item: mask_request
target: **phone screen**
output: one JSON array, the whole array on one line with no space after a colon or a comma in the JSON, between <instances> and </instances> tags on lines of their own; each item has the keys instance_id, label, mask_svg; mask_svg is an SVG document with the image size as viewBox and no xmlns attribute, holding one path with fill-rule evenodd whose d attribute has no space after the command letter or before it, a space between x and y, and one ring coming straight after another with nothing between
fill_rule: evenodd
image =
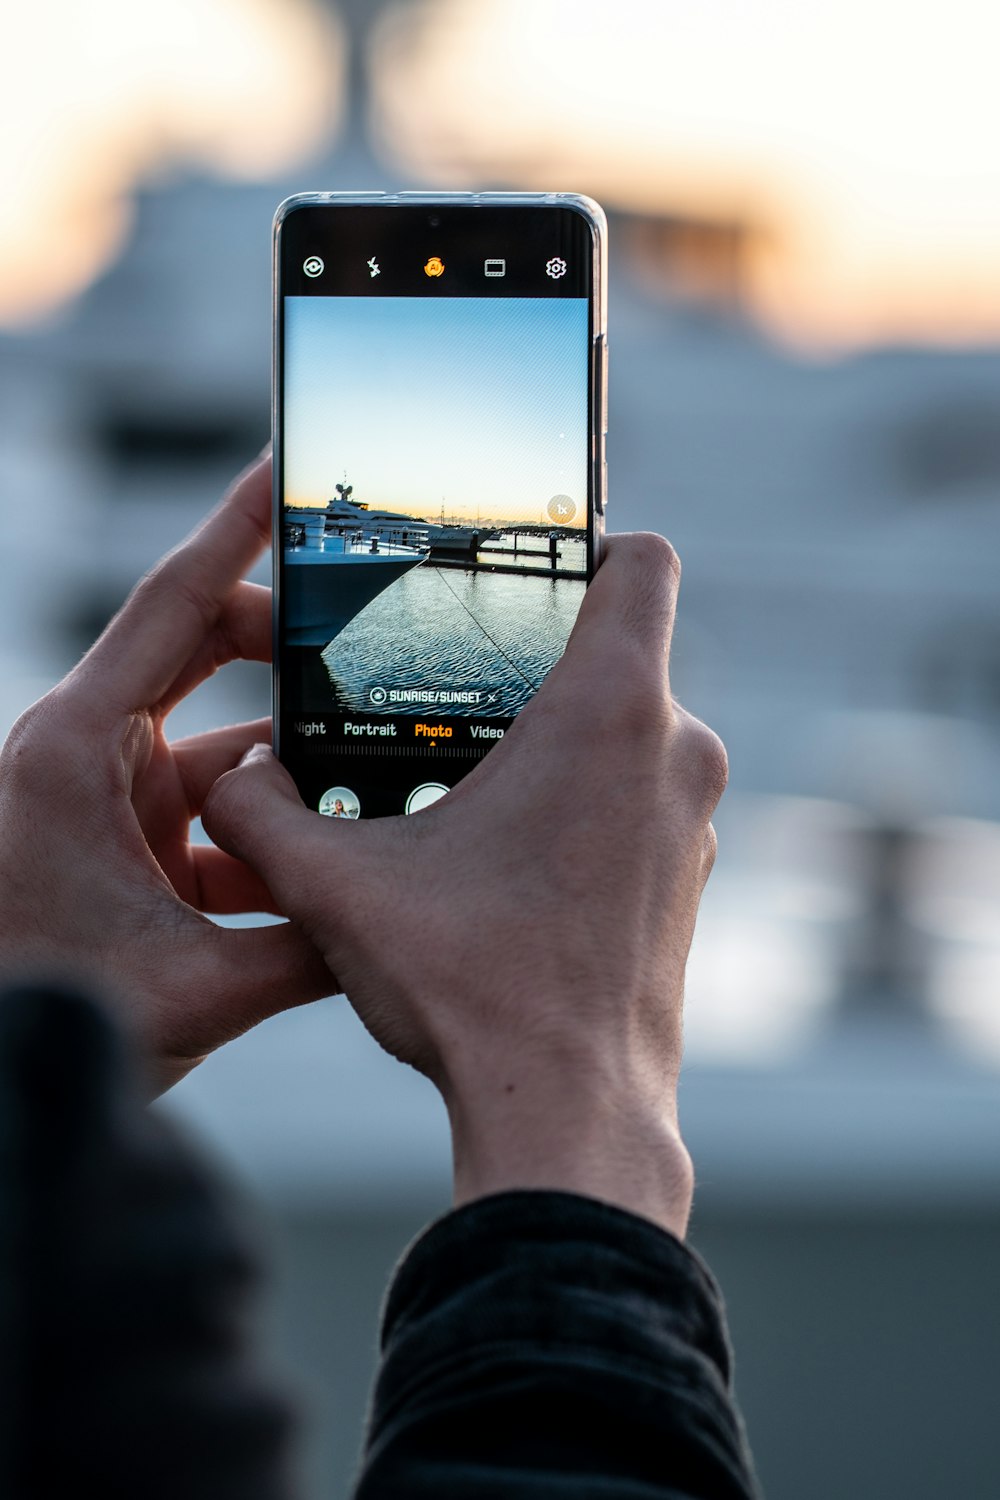
<instances>
[{"instance_id":1,"label":"phone screen","mask_svg":"<svg viewBox=\"0 0 1000 1500\"><path fill-rule=\"evenodd\" d=\"M595 219L569 206L341 202L310 199L286 206L277 231L275 442L276 480L276 743L307 804L330 817L353 818L416 812L444 795L501 738L563 651L597 559L601 521L603 332L595 289Z\"/></svg>"}]
</instances>

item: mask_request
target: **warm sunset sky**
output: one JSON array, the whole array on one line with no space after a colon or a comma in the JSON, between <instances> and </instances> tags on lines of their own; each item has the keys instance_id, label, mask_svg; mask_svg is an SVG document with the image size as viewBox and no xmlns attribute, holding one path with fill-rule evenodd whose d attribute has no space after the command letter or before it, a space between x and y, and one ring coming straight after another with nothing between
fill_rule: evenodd
<instances>
[{"instance_id":1,"label":"warm sunset sky","mask_svg":"<svg viewBox=\"0 0 1000 1500\"><path fill-rule=\"evenodd\" d=\"M172 168L215 171L237 178L264 179L314 153L337 123L341 101L339 32L328 11L305 0L105 0L0 0L0 55L4 69L0 97L0 326L28 326L90 283L118 254L130 228L129 195L137 184Z\"/></svg>"},{"instance_id":2,"label":"warm sunset sky","mask_svg":"<svg viewBox=\"0 0 1000 1500\"><path fill-rule=\"evenodd\" d=\"M381 46L382 103L390 138L418 178L465 185L483 179L588 190L611 206L680 210L709 216L745 213L767 231L750 279L753 301L766 326L797 341L837 345L889 338L1000 339L1000 21L997 1L838 0L834 5L804 0L519 0L485 6L475 0L431 0L422 15L401 9L385 29Z\"/></svg>"},{"instance_id":3,"label":"warm sunset sky","mask_svg":"<svg viewBox=\"0 0 1000 1500\"><path fill-rule=\"evenodd\" d=\"M994 75L1000 50L1000 6L994 1L841 0L826 6L787 0L508 0L419 0L392 8L377 40L376 71L383 150L420 185L546 185L590 191L613 206L748 218L763 228L748 279L751 302L765 328L800 345L835 348L892 339L1000 340L1000 99ZM5 74L0 97L0 327L30 323L81 288L116 255L127 232L130 189L166 166L265 179L313 156L335 127L341 101L341 47L331 7L313 0L181 0L148 5L129 0L0 0Z\"/></svg>"}]
</instances>

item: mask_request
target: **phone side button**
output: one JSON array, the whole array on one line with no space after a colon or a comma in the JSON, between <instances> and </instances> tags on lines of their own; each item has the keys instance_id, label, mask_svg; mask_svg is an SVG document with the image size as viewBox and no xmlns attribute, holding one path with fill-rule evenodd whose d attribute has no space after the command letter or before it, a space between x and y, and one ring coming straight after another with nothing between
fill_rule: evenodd
<instances>
[{"instance_id":1,"label":"phone side button","mask_svg":"<svg viewBox=\"0 0 1000 1500\"><path fill-rule=\"evenodd\" d=\"M603 346L602 373L602 431L605 439L608 431L608 403L609 381L609 346L606 341Z\"/></svg>"}]
</instances>

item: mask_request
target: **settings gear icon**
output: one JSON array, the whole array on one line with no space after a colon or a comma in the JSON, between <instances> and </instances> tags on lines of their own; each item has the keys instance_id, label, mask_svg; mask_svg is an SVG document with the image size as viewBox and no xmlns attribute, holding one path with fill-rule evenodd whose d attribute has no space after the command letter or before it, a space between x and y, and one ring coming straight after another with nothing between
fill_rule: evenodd
<instances>
[{"instance_id":1,"label":"settings gear icon","mask_svg":"<svg viewBox=\"0 0 1000 1500\"><path fill-rule=\"evenodd\" d=\"M546 263L546 272L551 279L558 279L565 275L568 269L566 261L560 257L553 257Z\"/></svg>"}]
</instances>

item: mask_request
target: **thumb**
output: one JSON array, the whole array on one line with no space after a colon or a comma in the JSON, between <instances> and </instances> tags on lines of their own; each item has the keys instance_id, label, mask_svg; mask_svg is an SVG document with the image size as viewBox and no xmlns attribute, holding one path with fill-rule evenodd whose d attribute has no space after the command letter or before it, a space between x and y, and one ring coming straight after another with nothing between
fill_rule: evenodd
<instances>
[{"instance_id":1,"label":"thumb","mask_svg":"<svg viewBox=\"0 0 1000 1500\"><path fill-rule=\"evenodd\" d=\"M316 846L324 830L319 826L323 821L306 809L291 778L266 744L256 744L245 754L237 767L219 778L212 787L202 809L202 825L217 846L246 863L261 876L286 915L296 918L296 899L311 846Z\"/></svg>"}]
</instances>

